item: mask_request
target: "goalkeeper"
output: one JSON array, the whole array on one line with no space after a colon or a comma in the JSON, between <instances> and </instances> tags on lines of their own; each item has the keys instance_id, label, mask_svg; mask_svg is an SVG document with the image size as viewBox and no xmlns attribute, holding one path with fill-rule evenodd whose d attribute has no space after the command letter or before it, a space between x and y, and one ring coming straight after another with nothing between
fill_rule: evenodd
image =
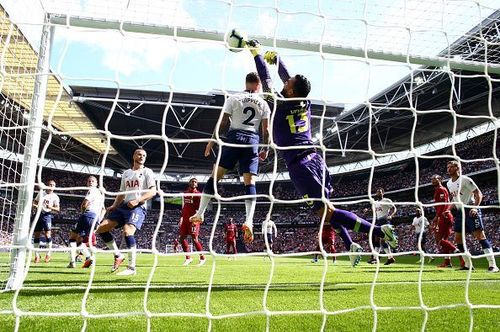
<instances>
[{"instance_id":1,"label":"goalkeeper","mask_svg":"<svg viewBox=\"0 0 500 332\"><path fill-rule=\"evenodd\" d=\"M260 55L258 41L247 41L247 47L253 55L257 70L262 82L264 92L268 94L266 100L269 104L271 110L276 105L272 131L274 141L279 148L288 148L279 150L287 166L291 180L299 194L306 199L314 199L307 202L321 218L325 214L325 223L329 222L339 233L349 250L357 253L361 251L361 247L357 244L352 242L346 228L359 232L369 233L371 227L370 223L351 212L335 208L329 200L331 190L330 175L321 154L317 153L313 145L311 133L311 103L306 99L311 89L311 85L308 79L302 75L291 76L283 62L276 52L267 52L264 56ZM380 226L373 226L373 235L384 238L391 247L397 247L397 238L392 227L388 224ZM273 91L272 82L265 60L270 64L278 64L278 74L284 84L281 92ZM357 264L360 258L359 253L350 257L353 267ZM322 196L326 197L327 203L321 200Z\"/></svg>"}]
</instances>

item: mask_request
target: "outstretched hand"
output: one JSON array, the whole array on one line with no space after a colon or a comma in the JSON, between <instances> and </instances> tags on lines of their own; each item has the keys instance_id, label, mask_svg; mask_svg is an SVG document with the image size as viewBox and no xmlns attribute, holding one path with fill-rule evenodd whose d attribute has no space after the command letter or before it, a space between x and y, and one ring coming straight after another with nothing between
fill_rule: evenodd
<instances>
[{"instance_id":1,"label":"outstretched hand","mask_svg":"<svg viewBox=\"0 0 500 332\"><path fill-rule=\"evenodd\" d=\"M271 65L275 65L277 62L277 56L278 56L277 52L273 51L266 51L264 55L264 59L267 63Z\"/></svg>"}]
</instances>

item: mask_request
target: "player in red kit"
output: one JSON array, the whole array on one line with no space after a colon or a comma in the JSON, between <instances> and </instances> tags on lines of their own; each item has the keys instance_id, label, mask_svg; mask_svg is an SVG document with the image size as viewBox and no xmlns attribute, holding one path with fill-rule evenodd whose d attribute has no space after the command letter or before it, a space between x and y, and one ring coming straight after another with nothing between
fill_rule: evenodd
<instances>
[{"instance_id":1,"label":"player in red kit","mask_svg":"<svg viewBox=\"0 0 500 332\"><path fill-rule=\"evenodd\" d=\"M226 254L230 254L232 247L232 253L236 255L237 253L236 243L236 239L238 235L238 232L236 224L234 224L233 218L230 218L228 222L224 227L226 236Z\"/></svg>"},{"instance_id":2,"label":"player in red kit","mask_svg":"<svg viewBox=\"0 0 500 332\"><path fill-rule=\"evenodd\" d=\"M324 250L328 253L336 253L335 244L335 231L333 227L329 224L324 224L321 235L322 237L322 243ZM315 254L312 262L315 263L318 261L318 254ZM318 240L318 244L316 250L316 251L320 251L321 250L320 245ZM334 257L332 257L334 264L336 260L336 259L335 255Z\"/></svg>"},{"instance_id":3,"label":"player in red kit","mask_svg":"<svg viewBox=\"0 0 500 332\"><path fill-rule=\"evenodd\" d=\"M455 253L459 250L448 239L451 234L454 220L450 210L452 204L441 204L435 206L436 214L432 222L432 227L434 230L436 238L436 243L441 247L441 253L446 254ZM435 189L434 194L434 203L450 203L448 190L442 185L442 177L439 175L432 175L431 182ZM452 267L450 257L446 257L444 262L437 266L443 268ZM461 265L463 265L463 260L460 256Z\"/></svg>"},{"instance_id":4,"label":"player in red kit","mask_svg":"<svg viewBox=\"0 0 500 332\"><path fill-rule=\"evenodd\" d=\"M200 201L200 196L194 196L189 194L197 194L202 192L197 190L198 182L196 178L192 178L189 182L187 190L184 193L183 200L182 215L180 221L180 236L179 240L182 246L184 252L188 252L189 248L188 244L187 237L191 236L193 244L197 251L202 251L202 245L198 238L200 228L200 224L192 223L190 222L189 218L194 215L199 207ZM186 259L182 266L188 266L192 261L191 255L186 255ZM204 255L200 253L200 261L199 266L204 265L206 261Z\"/></svg>"}]
</instances>

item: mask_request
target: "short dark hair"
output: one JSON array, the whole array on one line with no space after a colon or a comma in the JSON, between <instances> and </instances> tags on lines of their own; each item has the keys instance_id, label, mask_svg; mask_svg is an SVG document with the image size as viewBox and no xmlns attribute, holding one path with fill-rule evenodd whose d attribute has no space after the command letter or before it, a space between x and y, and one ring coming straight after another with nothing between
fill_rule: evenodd
<instances>
[{"instance_id":1,"label":"short dark hair","mask_svg":"<svg viewBox=\"0 0 500 332\"><path fill-rule=\"evenodd\" d=\"M311 84L309 80L303 75L297 74L295 76L294 91L296 96L299 97L307 97L311 89Z\"/></svg>"},{"instance_id":2,"label":"short dark hair","mask_svg":"<svg viewBox=\"0 0 500 332\"><path fill-rule=\"evenodd\" d=\"M251 72L246 75L246 79L245 82L248 83L260 83L260 79L257 73L255 72Z\"/></svg>"}]
</instances>

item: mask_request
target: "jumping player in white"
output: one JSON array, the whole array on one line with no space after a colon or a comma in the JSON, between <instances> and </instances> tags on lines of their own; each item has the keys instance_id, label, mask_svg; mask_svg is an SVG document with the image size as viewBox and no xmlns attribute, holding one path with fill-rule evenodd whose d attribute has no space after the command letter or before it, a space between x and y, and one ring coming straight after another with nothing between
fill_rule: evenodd
<instances>
[{"instance_id":1,"label":"jumping player in white","mask_svg":"<svg viewBox=\"0 0 500 332\"><path fill-rule=\"evenodd\" d=\"M115 199L113 205L107 208L108 215L99 226L96 231L101 237L109 249L113 250L115 257L111 272L115 272L123 262L125 258L118 248L110 231L117 227L123 227L123 231L126 243L129 250L129 260L127 269L117 274L124 276L135 275L136 255L136 241L134 235L136 231L140 229L146 216L146 202L155 196L156 192L156 186L152 170L144 166L147 154L145 150L141 149L137 149L134 153L133 158L133 167L125 171L122 176L121 181L120 191L134 191L126 194L119 194Z\"/></svg>"},{"instance_id":2,"label":"jumping player in white","mask_svg":"<svg viewBox=\"0 0 500 332\"><path fill-rule=\"evenodd\" d=\"M260 90L261 81L257 73L248 73L245 81L246 89L244 93L237 94L228 98L223 107L223 114L219 128L219 132L230 124L225 141L234 144L246 144L246 147L223 146L219 165L214 171L204 187L199 209L190 219L191 222L198 223L203 222L205 211L214 192L214 176L216 184L227 171L234 169L235 165L239 162L239 170L243 175L246 196L256 196L255 178L258 172L258 161L267 159L268 149L264 148L258 153L259 136L258 131L260 126L264 145L269 143L269 136L268 132L270 112L268 104L257 94ZM245 242L253 242L253 219L256 203L255 197L245 199L246 219L242 227ZM214 141L209 141L204 152L205 157L209 157ZM213 137L215 139L215 130Z\"/></svg>"}]
</instances>

